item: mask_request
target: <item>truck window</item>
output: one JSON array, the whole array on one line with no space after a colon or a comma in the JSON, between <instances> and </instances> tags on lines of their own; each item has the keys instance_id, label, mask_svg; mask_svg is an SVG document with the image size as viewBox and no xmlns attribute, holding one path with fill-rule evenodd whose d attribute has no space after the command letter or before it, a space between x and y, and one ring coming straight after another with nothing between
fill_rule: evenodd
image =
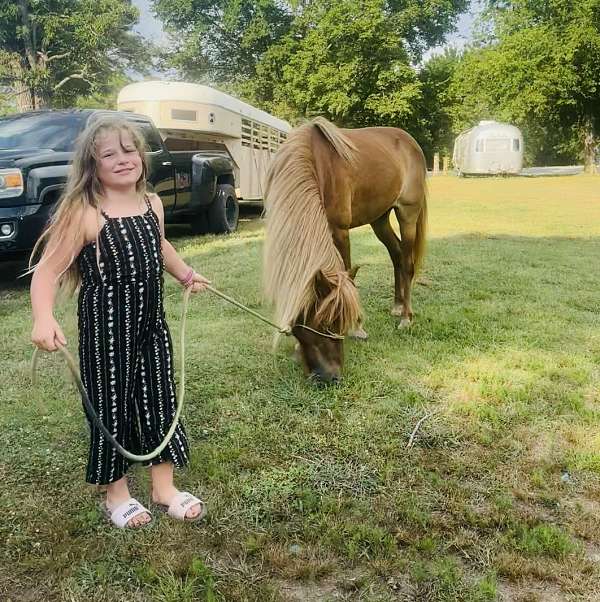
<instances>
[{"instance_id":1,"label":"truck window","mask_svg":"<svg viewBox=\"0 0 600 602\"><path fill-rule=\"evenodd\" d=\"M157 130L148 123L140 122L135 122L137 126L141 132L145 140L148 147L149 152L154 152L161 151L163 147L162 141L159 134Z\"/></svg>"},{"instance_id":2,"label":"truck window","mask_svg":"<svg viewBox=\"0 0 600 602\"><path fill-rule=\"evenodd\" d=\"M39 113L21 114L0 119L0 149L34 148L43 149L49 149L60 152L72 151L76 140L86 123L86 115L74 113L56 113Z\"/></svg>"}]
</instances>

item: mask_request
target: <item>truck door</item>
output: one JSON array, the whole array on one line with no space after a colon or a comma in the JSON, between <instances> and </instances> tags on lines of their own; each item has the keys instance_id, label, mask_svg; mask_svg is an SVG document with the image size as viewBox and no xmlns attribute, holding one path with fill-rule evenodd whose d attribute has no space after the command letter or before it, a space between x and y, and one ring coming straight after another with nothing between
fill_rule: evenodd
<instances>
[{"instance_id":1,"label":"truck door","mask_svg":"<svg viewBox=\"0 0 600 602\"><path fill-rule=\"evenodd\" d=\"M171 151L174 170L175 185L176 193L176 210L179 211L189 209L191 197L192 167L192 163L191 158L194 153L187 151Z\"/></svg>"}]
</instances>

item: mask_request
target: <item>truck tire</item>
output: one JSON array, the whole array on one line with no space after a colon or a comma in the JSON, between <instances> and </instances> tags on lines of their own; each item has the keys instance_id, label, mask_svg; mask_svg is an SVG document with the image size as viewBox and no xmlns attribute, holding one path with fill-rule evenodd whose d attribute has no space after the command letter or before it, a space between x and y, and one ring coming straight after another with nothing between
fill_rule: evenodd
<instances>
[{"instance_id":1,"label":"truck tire","mask_svg":"<svg viewBox=\"0 0 600 602\"><path fill-rule=\"evenodd\" d=\"M234 187L228 184L218 184L214 200L209 206L207 211L209 228L210 232L217 234L229 233L233 232L237 229L239 217L239 205Z\"/></svg>"}]
</instances>

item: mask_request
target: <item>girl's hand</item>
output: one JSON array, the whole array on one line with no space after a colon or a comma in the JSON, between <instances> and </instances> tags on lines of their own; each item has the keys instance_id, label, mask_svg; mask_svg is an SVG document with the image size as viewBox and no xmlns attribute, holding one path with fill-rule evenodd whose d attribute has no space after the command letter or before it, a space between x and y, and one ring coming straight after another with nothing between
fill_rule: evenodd
<instances>
[{"instance_id":1,"label":"girl's hand","mask_svg":"<svg viewBox=\"0 0 600 602\"><path fill-rule=\"evenodd\" d=\"M47 320L34 322L31 338L32 342L40 349L51 352L56 351L58 347L57 343L63 346L67 344L66 339L57 321L53 317Z\"/></svg>"},{"instance_id":2,"label":"girl's hand","mask_svg":"<svg viewBox=\"0 0 600 602\"><path fill-rule=\"evenodd\" d=\"M191 292L194 293L201 292L206 290L206 286L212 282L210 281L200 274L194 273L194 274L191 286Z\"/></svg>"}]
</instances>

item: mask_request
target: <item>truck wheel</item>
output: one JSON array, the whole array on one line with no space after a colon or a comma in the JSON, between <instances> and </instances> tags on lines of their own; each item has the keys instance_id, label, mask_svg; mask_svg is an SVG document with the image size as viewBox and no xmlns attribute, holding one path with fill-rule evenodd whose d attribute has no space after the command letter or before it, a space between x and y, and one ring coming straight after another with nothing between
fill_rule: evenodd
<instances>
[{"instance_id":1,"label":"truck wheel","mask_svg":"<svg viewBox=\"0 0 600 602\"><path fill-rule=\"evenodd\" d=\"M228 184L222 184L217 186L215 198L208 208L207 213L210 232L218 234L234 232L237 229L239 216L239 205L234 187Z\"/></svg>"}]
</instances>

